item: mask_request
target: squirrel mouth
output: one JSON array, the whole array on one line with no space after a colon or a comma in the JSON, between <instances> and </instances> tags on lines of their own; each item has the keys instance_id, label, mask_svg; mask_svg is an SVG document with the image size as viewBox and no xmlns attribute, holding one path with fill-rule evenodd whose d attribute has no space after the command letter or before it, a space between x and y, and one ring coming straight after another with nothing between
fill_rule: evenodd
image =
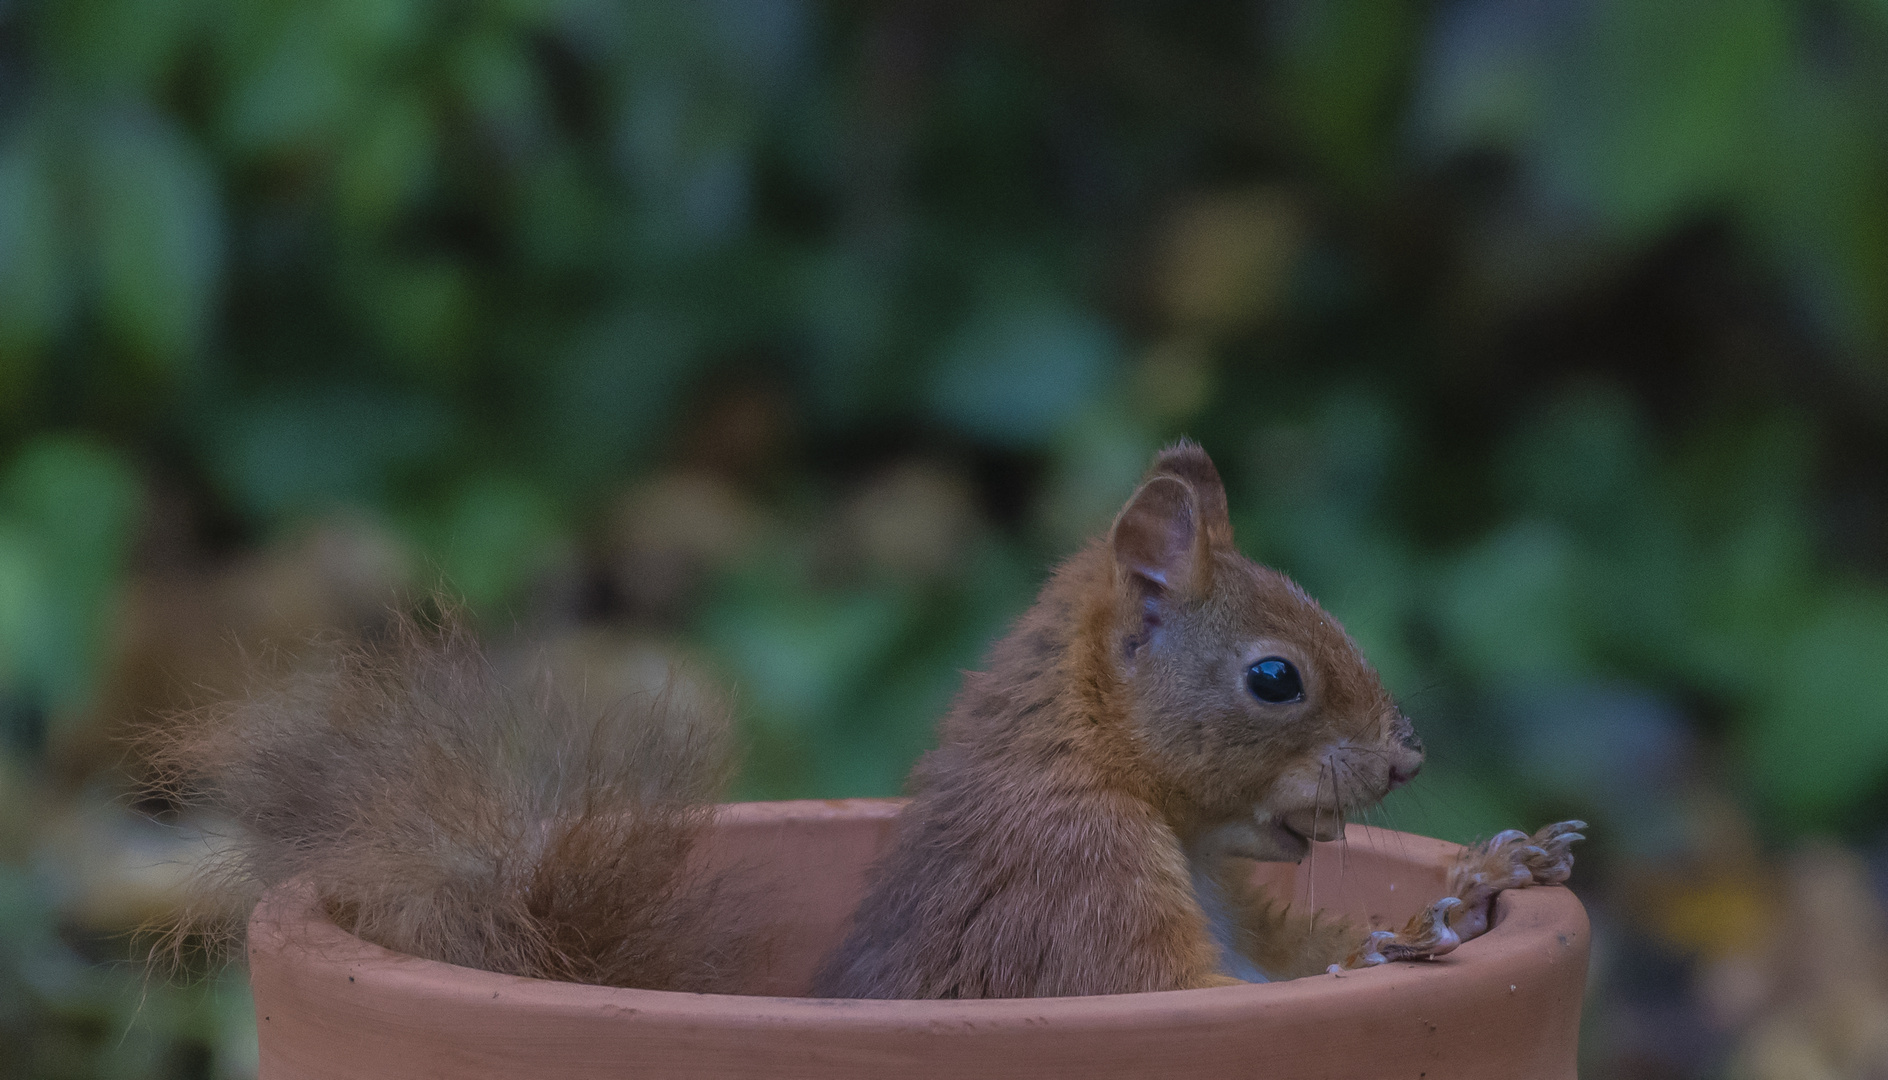
<instances>
[{"instance_id":1,"label":"squirrel mouth","mask_svg":"<svg viewBox=\"0 0 1888 1080\"><path fill-rule=\"evenodd\" d=\"M1275 822L1283 829L1307 845L1312 840L1327 842L1341 839L1344 835L1344 823L1341 815L1314 807L1291 811L1278 817Z\"/></svg>"},{"instance_id":2,"label":"squirrel mouth","mask_svg":"<svg viewBox=\"0 0 1888 1080\"><path fill-rule=\"evenodd\" d=\"M1259 826L1261 861L1300 862L1310 852L1311 840L1280 821L1273 820Z\"/></svg>"},{"instance_id":3,"label":"squirrel mouth","mask_svg":"<svg viewBox=\"0 0 1888 1080\"><path fill-rule=\"evenodd\" d=\"M1227 844L1226 853L1266 862L1301 862L1310 852L1313 841L1329 841L1343 837L1342 817L1328 811L1307 808L1277 815L1260 810L1246 823L1220 839Z\"/></svg>"}]
</instances>

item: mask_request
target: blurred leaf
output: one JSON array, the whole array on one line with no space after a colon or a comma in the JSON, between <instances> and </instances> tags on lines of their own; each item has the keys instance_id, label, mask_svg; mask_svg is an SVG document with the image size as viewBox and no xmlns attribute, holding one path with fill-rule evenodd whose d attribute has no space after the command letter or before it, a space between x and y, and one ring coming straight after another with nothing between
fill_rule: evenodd
<instances>
[{"instance_id":1,"label":"blurred leaf","mask_svg":"<svg viewBox=\"0 0 1888 1080\"><path fill-rule=\"evenodd\" d=\"M850 720L822 745L821 787L805 791L806 795L857 793L890 796L904 791L906 776L920 753L937 745L936 729L962 685L964 671L979 669L991 642L1001 637L1028 605L1039 585L1040 568L1024 562L1014 548L999 543L979 542L967 556L968 574L949 595L932 594L915 604L909 618L910 645L883 676L875 673L866 685Z\"/></svg>"},{"instance_id":2,"label":"blurred leaf","mask_svg":"<svg viewBox=\"0 0 1888 1080\"><path fill-rule=\"evenodd\" d=\"M477 313L473 280L465 264L443 255L388 259L368 254L355 263L341 266L341 284L362 324L387 356L409 371L436 378L450 374L466 348Z\"/></svg>"},{"instance_id":3,"label":"blurred leaf","mask_svg":"<svg viewBox=\"0 0 1888 1080\"><path fill-rule=\"evenodd\" d=\"M522 164L510 242L516 245L527 265L557 273L591 268L609 248L609 238L605 231L612 211L608 198L576 153L549 150Z\"/></svg>"},{"instance_id":4,"label":"blurred leaf","mask_svg":"<svg viewBox=\"0 0 1888 1080\"><path fill-rule=\"evenodd\" d=\"M1515 446L1498 463L1520 505L1602 538L1617 529L1622 517L1635 515L1648 500L1652 453L1634 403L1614 386L1578 386L1557 398L1543 414L1517 426Z\"/></svg>"},{"instance_id":5,"label":"blurred leaf","mask_svg":"<svg viewBox=\"0 0 1888 1080\"><path fill-rule=\"evenodd\" d=\"M141 361L172 373L205 342L219 289L224 240L221 205L214 180L194 146L170 121L154 114L125 111L108 114L90 134L86 196L92 245L104 318L114 335Z\"/></svg>"},{"instance_id":6,"label":"blurred leaf","mask_svg":"<svg viewBox=\"0 0 1888 1080\"><path fill-rule=\"evenodd\" d=\"M177 1075L179 1062L187 1062L204 1076L227 1080L254 1074L253 1013L245 978L232 972L188 986L170 986L136 977L120 965L93 963L67 940L45 873L0 862L0 921L8 929L0 938L0 1044L7 1048L6 1073L35 1079L98 1077L159 1080Z\"/></svg>"},{"instance_id":7,"label":"blurred leaf","mask_svg":"<svg viewBox=\"0 0 1888 1080\"><path fill-rule=\"evenodd\" d=\"M1693 634L1686 579L1696 563L1694 544L1684 535L1656 470L1657 455L1635 404L1621 391L1609 385L1580 385L1562 393L1542 414L1518 425L1512 446L1499 467L1518 507L1551 520L1578 539L1572 574L1578 583L1574 602L1578 628L1590 660L1628 658L1630 671L1661 668L1687 655Z\"/></svg>"},{"instance_id":8,"label":"blurred leaf","mask_svg":"<svg viewBox=\"0 0 1888 1080\"><path fill-rule=\"evenodd\" d=\"M1419 565L1404 545L1391 538L1378 535L1332 537L1332 545L1341 551L1346 570L1340 579L1318 596L1322 605L1337 618L1381 678L1384 686L1414 713L1419 695L1429 688L1428 673L1411 647L1410 624L1418 596Z\"/></svg>"},{"instance_id":9,"label":"blurred leaf","mask_svg":"<svg viewBox=\"0 0 1888 1080\"><path fill-rule=\"evenodd\" d=\"M417 45L424 30L435 27L436 9L428 0L319 0L320 24L331 35L339 48L354 56L373 58ZM279 6L291 12L308 5L289 3Z\"/></svg>"},{"instance_id":10,"label":"blurred leaf","mask_svg":"<svg viewBox=\"0 0 1888 1080\"><path fill-rule=\"evenodd\" d=\"M713 32L706 38L732 75L751 82L759 90L775 90L807 59L806 53L815 29L815 14L807 0L701 0L674 5Z\"/></svg>"},{"instance_id":11,"label":"blurred leaf","mask_svg":"<svg viewBox=\"0 0 1888 1080\"><path fill-rule=\"evenodd\" d=\"M887 656L910 614L908 594L896 587L887 586L835 594L788 591L777 584L741 582L708 608L700 627L704 639L727 660L743 687L745 709L764 723L802 731L823 723L834 711L848 706L859 688L857 681Z\"/></svg>"},{"instance_id":12,"label":"blurred leaf","mask_svg":"<svg viewBox=\"0 0 1888 1080\"><path fill-rule=\"evenodd\" d=\"M1877 104L1825 71L1811 66L1784 82L1765 105L1764 143L1752 148L1748 191L1743 208L1746 224L1794 276L1793 295L1825 332L1853 348L1877 355L1888 338L1888 202L1880 194L1888 188L1888 150L1884 149Z\"/></svg>"},{"instance_id":13,"label":"blurred leaf","mask_svg":"<svg viewBox=\"0 0 1888 1080\"><path fill-rule=\"evenodd\" d=\"M394 56L417 43L418 31L428 23L429 5L422 0L317 0L305 3L220 3L215 23L227 36L226 53L234 69L229 91L219 102L222 133L245 153L270 155L306 149L339 137L349 120L371 112L381 77L391 72Z\"/></svg>"},{"instance_id":14,"label":"blurred leaf","mask_svg":"<svg viewBox=\"0 0 1888 1080\"><path fill-rule=\"evenodd\" d=\"M30 529L42 544L54 577L79 606L93 606L113 588L135 524L139 484L127 465L114 453L94 443L78 439L44 435L27 446L0 475L0 502L10 519Z\"/></svg>"},{"instance_id":15,"label":"blurred leaf","mask_svg":"<svg viewBox=\"0 0 1888 1080\"><path fill-rule=\"evenodd\" d=\"M1065 307L1043 306L980 311L947 342L934 374L930 398L932 410L940 418L966 434L996 443L1023 446L1042 443L1075 419L1102 388L1118 362L1119 347L1111 329L1088 313Z\"/></svg>"},{"instance_id":16,"label":"blurred leaf","mask_svg":"<svg viewBox=\"0 0 1888 1080\"><path fill-rule=\"evenodd\" d=\"M911 374L885 361L896 327L894 287L883 267L875 266L855 252L842 250L819 255L795 279L795 305L803 311L810 343L804 377L816 416L824 422L838 424L854 422L885 404L887 385Z\"/></svg>"},{"instance_id":17,"label":"blurred leaf","mask_svg":"<svg viewBox=\"0 0 1888 1080\"><path fill-rule=\"evenodd\" d=\"M1454 656L1481 679L1497 680L1567 676L1582 671L1584 664L1578 629L1579 608L1575 553L1564 531L1540 521L1522 521L1509 525L1462 554L1442 580L1436 611Z\"/></svg>"},{"instance_id":18,"label":"blurred leaf","mask_svg":"<svg viewBox=\"0 0 1888 1080\"><path fill-rule=\"evenodd\" d=\"M739 12L739 5L665 0L626 8L630 32L625 41L633 61L625 65L611 145L614 161L637 195L638 240L654 255L672 257L738 239L752 221L756 145L764 103L749 78L749 59L728 49L749 34L720 35L716 14ZM791 12L790 3L775 8Z\"/></svg>"},{"instance_id":19,"label":"blurred leaf","mask_svg":"<svg viewBox=\"0 0 1888 1080\"><path fill-rule=\"evenodd\" d=\"M1443 7L1430 26L1413 110L1418 131L1424 141L1452 150L1523 144L1550 111L1555 51L1565 50L1579 28L1584 5L1566 0L1552 0L1523 4L1505 0L1469 0Z\"/></svg>"},{"instance_id":20,"label":"blurred leaf","mask_svg":"<svg viewBox=\"0 0 1888 1080\"><path fill-rule=\"evenodd\" d=\"M1743 763L1759 793L1793 826L1840 827L1850 808L1888 780L1888 594L1859 590L1833 599L1816 617L1772 654L1754 656L1748 717L1742 725Z\"/></svg>"},{"instance_id":21,"label":"blurred leaf","mask_svg":"<svg viewBox=\"0 0 1888 1080\"><path fill-rule=\"evenodd\" d=\"M1814 435L1792 416L1777 415L1758 420L1745 416L1725 417L1684 446L1673 497L1690 519L1686 605L1690 613L1687 667L1701 683L1734 700L1744 700L1768 683L1767 662L1817 612L1823 569L1819 567L1808 501L1817 464Z\"/></svg>"},{"instance_id":22,"label":"blurred leaf","mask_svg":"<svg viewBox=\"0 0 1888 1080\"><path fill-rule=\"evenodd\" d=\"M428 549L435 561L446 593L463 600L474 613L491 613L519 597L527 584L550 567L559 550L562 531L557 509L538 488L508 476L481 476L464 483L452 496L437 519L421 529L429 535Z\"/></svg>"},{"instance_id":23,"label":"blurred leaf","mask_svg":"<svg viewBox=\"0 0 1888 1080\"><path fill-rule=\"evenodd\" d=\"M871 688L857 707L856 722L817 741L817 769L799 794L807 796L894 797L904 793L911 766L920 754L936 744L935 729L959 688L964 665L944 662L944 657L932 651L910 657ZM974 653L964 660L975 663Z\"/></svg>"},{"instance_id":24,"label":"blurred leaf","mask_svg":"<svg viewBox=\"0 0 1888 1080\"><path fill-rule=\"evenodd\" d=\"M65 716L91 693L103 651L138 508L139 486L131 471L111 452L84 441L44 436L26 447L0 474L0 655L0 679L9 679L57 719Z\"/></svg>"},{"instance_id":25,"label":"blurred leaf","mask_svg":"<svg viewBox=\"0 0 1888 1080\"><path fill-rule=\"evenodd\" d=\"M1851 9L1868 17L1881 19L1888 24L1888 0L1842 0L1841 6Z\"/></svg>"},{"instance_id":26,"label":"blurred leaf","mask_svg":"<svg viewBox=\"0 0 1888 1080\"><path fill-rule=\"evenodd\" d=\"M513 34L493 31L469 35L460 42L455 59L456 89L492 138L497 139L505 153L516 155L534 149L544 121L545 95L526 51L526 43Z\"/></svg>"},{"instance_id":27,"label":"blurred leaf","mask_svg":"<svg viewBox=\"0 0 1888 1080\"><path fill-rule=\"evenodd\" d=\"M220 100L223 134L235 146L250 153L276 154L332 136L351 104L350 73L328 49L318 10L314 5L302 5L293 20L270 20L271 26L249 26L255 36L243 35L232 52L242 65L235 75L231 92ZM283 9L256 4L254 11L274 13ZM259 23L261 18L237 21Z\"/></svg>"},{"instance_id":28,"label":"blurred leaf","mask_svg":"<svg viewBox=\"0 0 1888 1080\"><path fill-rule=\"evenodd\" d=\"M36 546L28 535L10 522L0 521L0 693L19 693L29 678L38 674L38 619L52 606L45 597L45 583Z\"/></svg>"},{"instance_id":29,"label":"blurred leaf","mask_svg":"<svg viewBox=\"0 0 1888 1080\"><path fill-rule=\"evenodd\" d=\"M513 35L494 28L462 39L453 61L453 83L474 117L506 154L515 156L535 148L544 120L544 93L525 47Z\"/></svg>"},{"instance_id":30,"label":"blurred leaf","mask_svg":"<svg viewBox=\"0 0 1888 1080\"><path fill-rule=\"evenodd\" d=\"M1544 126L1541 154L1549 185L1629 231L1642 232L1667 224L1674 214L1698 211L1728 194L1761 153L1765 98L1774 92L1789 64L1795 12L1782 0L1601 0L1594 6L1584 52L1579 53L1572 86L1562 87L1552 100L1563 110L1558 123Z\"/></svg>"},{"instance_id":31,"label":"blurred leaf","mask_svg":"<svg viewBox=\"0 0 1888 1080\"><path fill-rule=\"evenodd\" d=\"M49 56L62 75L78 85L110 95L155 90L203 15L204 4L197 0L90 0L84 3L40 5L39 12Z\"/></svg>"},{"instance_id":32,"label":"blurred leaf","mask_svg":"<svg viewBox=\"0 0 1888 1080\"><path fill-rule=\"evenodd\" d=\"M568 482L591 483L614 474L644 454L668 432L674 409L683 398L700 346L689 326L665 312L640 307L608 314L578 330L569 349L541 366L544 397L543 428L558 431L558 438L543 450L554 474Z\"/></svg>"},{"instance_id":33,"label":"blurred leaf","mask_svg":"<svg viewBox=\"0 0 1888 1080\"><path fill-rule=\"evenodd\" d=\"M1072 553L1089 537L1108 526L1132 492L1161 443L1129 406L1111 397L1095 403L1076 420L1066 425L1053 443L1054 462L1037 505L1037 523L1048 549Z\"/></svg>"},{"instance_id":34,"label":"blurred leaf","mask_svg":"<svg viewBox=\"0 0 1888 1080\"><path fill-rule=\"evenodd\" d=\"M435 147L435 134L431 117L423 102L414 94L400 94L378 104L370 117L353 131L336 164L336 190L341 225L362 231L378 228L403 209L422 191L430 176Z\"/></svg>"},{"instance_id":35,"label":"blurred leaf","mask_svg":"<svg viewBox=\"0 0 1888 1080\"><path fill-rule=\"evenodd\" d=\"M1294 0L1270 6L1274 24L1279 29L1282 94L1299 132L1316 155L1344 181L1357 185L1372 182L1385 162L1385 133L1394 122L1401 92L1412 61L1419 22L1418 5L1408 0Z\"/></svg>"},{"instance_id":36,"label":"blurred leaf","mask_svg":"<svg viewBox=\"0 0 1888 1080\"><path fill-rule=\"evenodd\" d=\"M442 449L453 434L452 418L434 402L368 387L332 384L230 403L206 434L210 460L219 468L223 482L241 507L262 521L321 510L335 503L377 504L388 496L388 485Z\"/></svg>"},{"instance_id":37,"label":"blurred leaf","mask_svg":"<svg viewBox=\"0 0 1888 1080\"><path fill-rule=\"evenodd\" d=\"M19 130L0 147L0 411L5 411L30 384L39 359L66 314L70 302L69 229L52 163L50 142L36 124Z\"/></svg>"},{"instance_id":38,"label":"blurred leaf","mask_svg":"<svg viewBox=\"0 0 1888 1080\"><path fill-rule=\"evenodd\" d=\"M1404 423L1382 397L1349 387L1319 402L1315 419L1309 424L1280 423L1262 430L1245 465L1247 483L1233 492L1233 511L1239 542L1254 558L1290 573L1342 621L1394 694L1413 695L1425 689L1425 676L1411 651L1409 629L1421 609L1427 569L1401 527L1392 521L1386 500L1396 461L1407 452L1409 439Z\"/></svg>"}]
</instances>

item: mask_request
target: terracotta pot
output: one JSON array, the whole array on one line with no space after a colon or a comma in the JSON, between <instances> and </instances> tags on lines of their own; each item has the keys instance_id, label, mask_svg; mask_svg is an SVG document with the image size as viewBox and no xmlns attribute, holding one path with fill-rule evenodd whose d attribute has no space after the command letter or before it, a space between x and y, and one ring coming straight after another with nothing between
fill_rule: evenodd
<instances>
[{"instance_id":1,"label":"terracotta pot","mask_svg":"<svg viewBox=\"0 0 1888 1080\"><path fill-rule=\"evenodd\" d=\"M252 918L250 954L263 1080L314 1078L674 1078L1107 1077L1428 1078L1435 1080L1571 1080L1589 941L1584 909L1567 889L1541 886L1501 896L1494 929L1445 958L1267 985L1082 998L907 1002L703 995L604 988L503 976L395 954L352 937L319 914L303 894L283 890L268 896ZM885 839L899 803L889 800L742 804L725 807L717 827L717 856L768 878L767 902L796 928L764 988L784 996L802 989L862 892L864 871ZM1266 865L1258 872L1296 897L1386 923L1399 922L1437 894L1453 844L1352 825L1346 846L1323 844L1303 866Z\"/></svg>"}]
</instances>

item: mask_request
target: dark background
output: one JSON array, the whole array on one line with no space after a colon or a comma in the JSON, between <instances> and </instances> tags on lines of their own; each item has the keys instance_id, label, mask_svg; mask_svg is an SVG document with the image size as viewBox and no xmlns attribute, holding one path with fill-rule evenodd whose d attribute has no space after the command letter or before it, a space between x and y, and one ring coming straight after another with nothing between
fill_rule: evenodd
<instances>
[{"instance_id":1,"label":"dark background","mask_svg":"<svg viewBox=\"0 0 1888 1080\"><path fill-rule=\"evenodd\" d=\"M749 752L742 797L890 795L958 682L1057 560L1106 523L1157 446L1191 434L1219 461L1247 552L1294 574L1351 628L1428 738L1431 765L1373 819L1458 840L1574 815L1594 823L1574 881L1598 929L1583 1076L1791 1078L1888 1076L1888 969L1880 903L1888 843L1888 5L1878 0L1271 0L1267 2L662 0L0 0L0 1077L237 1077L253 1069L253 1034L239 972L181 988L143 982L127 930L174 902L181 869L213 842L214 822L140 815L123 731L163 710L236 692L246 651L296 650L322 631L373 629L396 598L440 586L462 596L500 648L535 650L595 687L646 688L676 662L735 704Z\"/></svg>"}]
</instances>

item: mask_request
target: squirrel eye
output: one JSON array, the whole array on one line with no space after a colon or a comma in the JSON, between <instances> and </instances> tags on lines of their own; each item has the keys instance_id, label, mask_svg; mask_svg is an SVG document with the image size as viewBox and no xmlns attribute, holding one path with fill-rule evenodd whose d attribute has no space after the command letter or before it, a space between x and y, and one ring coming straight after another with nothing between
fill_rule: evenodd
<instances>
[{"instance_id":1,"label":"squirrel eye","mask_svg":"<svg viewBox=\"0 0 1888 1080\"><path fill-rule=\"evenodd\" d=\"M1265 703L1285 703L1301 699L1304 693L1298 670L1288 661L1279 657L1267 657L1253 664L1246 673L1247 687L1256 698Z\"/></svg>"}]
</instances>

